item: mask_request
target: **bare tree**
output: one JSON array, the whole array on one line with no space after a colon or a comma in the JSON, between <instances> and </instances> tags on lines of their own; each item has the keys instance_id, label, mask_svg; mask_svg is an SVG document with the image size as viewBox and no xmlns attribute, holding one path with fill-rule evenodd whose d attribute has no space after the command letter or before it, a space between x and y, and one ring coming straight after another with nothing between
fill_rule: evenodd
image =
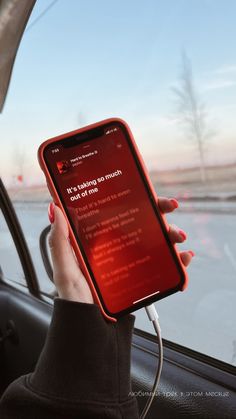
<instances>
[{"instance_id":1,"label":"bare tree","mask_svg":"<svg viewBox=\"0 0 236 419\"><path fill-rule=\"evenodd\" d=\"M182 55L182 69L180 79L180 87L173 87L173 91L177 99L177 114L182 125L190 140L194 142L197 148L199 154L200 168L200 174L202 183L206 182L205 148L206 141L212 134L207 128L207 116L204 105L199 98L194 85L191 62L185 52Z\"/></svg>"},{"instance_id":2,"label":"bare tree","mask_svg":"<svg viewBox=\"0 0 236 419\"><path fill-rule=\"evenodd\" d=\"M14 147L12 155L14 169L16 172L14 176L17 181L22 183L23 184L24 184L25 172L25 168L27 164L27 156L25 150L17 146L15 147Z\"/></svg>"}]
</instances>

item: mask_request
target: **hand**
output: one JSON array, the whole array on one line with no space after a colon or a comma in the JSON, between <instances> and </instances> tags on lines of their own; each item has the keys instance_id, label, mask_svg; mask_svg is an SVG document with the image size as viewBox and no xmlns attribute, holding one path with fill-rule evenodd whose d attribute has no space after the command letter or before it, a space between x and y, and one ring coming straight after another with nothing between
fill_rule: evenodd
<instances>
[{"instance_id":1,"label":"hand","mask_svg":"<svg viewBox=\"0 0 236 419\"><path fill-rule=\"evenodd\" d=\"M49 238L49 244L52 258L54 283L58 291L59 297L68 300L87 303L92 303L94 302L92 294L85 278L80 269L69 240L68 226L65 218L59 207L58 207L52 203L49 206L49 218L52 224L51 231ZM174 199L163 198L159 197L158 202L159 208L162 213L169 213L174 211L178 206L178 202ZM173 244L174 243L183 243L186 239L186 233L174 225L169 225L169 236ZM182 261L185 266L188 266L194 254L192 251L184 251L179 253Z\"/></svg>"}]
</instances>

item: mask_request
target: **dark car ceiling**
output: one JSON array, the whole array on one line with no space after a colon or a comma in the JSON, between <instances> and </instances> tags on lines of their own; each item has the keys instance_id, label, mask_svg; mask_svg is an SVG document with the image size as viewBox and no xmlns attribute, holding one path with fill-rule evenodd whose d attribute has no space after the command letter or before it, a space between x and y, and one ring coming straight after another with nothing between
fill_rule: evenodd
<instances>
[{"instance_id":1,"label":"dark car ceiling","mask_svg":"<svg viewBox=\"0 0 236 419\"><path fill-rule=\"evenodd\" d=\"M36 0L0 0L0 112L2 112L10 81L13 67L18 48L25 28Z\"/></svg>"}]
</instances>

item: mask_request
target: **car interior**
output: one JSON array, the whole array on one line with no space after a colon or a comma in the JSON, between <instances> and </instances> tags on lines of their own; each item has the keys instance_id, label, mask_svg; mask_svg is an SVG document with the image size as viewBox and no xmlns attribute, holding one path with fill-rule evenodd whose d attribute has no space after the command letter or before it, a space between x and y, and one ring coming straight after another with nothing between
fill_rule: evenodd
<instances>
[{"instance_id":1,"label":"car interior","mask_svg":"<svg viewBox=\"0 0 236 419\"><path fill-rule=\"evenodd\" d=\"M37 227L38 220L36 210L26 232L23 225L22 204L16 190L22 187L22 179L15 177L15 186L11 189L3 176L0 182L0 396L9 384L20 376L32 372L36 364L45 341L50 323L53 309L53 299L56 295L52 280L52 270L47 240L50 229L49 222L43 222L44 227ZM163 323L164 364L159 387L147 417L164 419L199 418L219 419L236 417L236 365L234 356L232 361L223 357L213 355L215 342L210 333L203 336L198 340L208 339L209 352L201 350L199 346L188 343L190 336L198 335L198 330L206 323L211 324L214 313L219 311L224 313L227 308L227 300L215 301L214 306L199 316L199 322L190 319L186 334L185 341L178 341L165 334L165 327ZM139 326L139 320L135 326L132 344L132 388L137 397L139 408L141 412L152 389L158 362L158 346L153 332ZM32 10L38 5L33 1L23 1L19 10L12 14L10 24L18 25L14 40L8 36L9 22L5 22L5 31L0 27L0 53L6 52L7 60L4 67L0 66L0 80L3 88L0 88L1 104L2 110L10 83L13 65L19 45ZM183 309L182 295L180 295L173 311L168 308L173 335L182 329L182 323L174 321L174 317L180 315ZM8 6L15 1L11 0L0 3L0 24ZM222 343L225 338L221 323L215 331L216 340ZM235 318L226 318L225 326L230 324L235 334ZM32 191L26 197L26 215L32 200ZM196 219L202 221L204 214L209 214L209 209L204 207ZM48 2L49 13L53 14L52 4L59 8L59 2ZM42 275L48 285L43 288L39 282ZM37 236L37 243L33 246L31 241L33 235ZM208 269L204 268L204 281L207 281ZM38 12L41 17L44 10L45 3ZM199 267L195 276L203 275ZM199 223L195 229L201 233L201 227ZM195 219L189 209L190 219ZM187 320L188 314L183 313L183 317ZM220 274L224 276L224 265ZM44 202L49 202L48 194ZM46 212L44 205L40 210ZM223 210L225 218L228 212ZM37 266L40 260L40 272ZM205 246L210 247L209 241ZM210 205L216 203L211 200ZM37 253L33 250L37 246ZM33 24L38 24L34 19ZM1 154L1 160L5 158ZM41 205L39 197L38 205ZM234 270L232 277L236 275ZM39 185L37 191L41 190Z\"/></svg>"}]
</instances>

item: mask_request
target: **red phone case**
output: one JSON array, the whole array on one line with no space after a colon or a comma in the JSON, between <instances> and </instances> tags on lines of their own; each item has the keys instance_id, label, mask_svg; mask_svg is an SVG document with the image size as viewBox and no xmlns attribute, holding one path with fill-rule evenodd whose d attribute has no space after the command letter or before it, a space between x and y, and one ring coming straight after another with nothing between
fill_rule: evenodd
<instances>
[{"instance_id":1,"label":"red phone case","mask_svg":"<svg viewBox=\"0 0 236 419\"><path fill-rule=\"evenodd\" d=\"M49 139L41 144L38 151L38 160L41 168L45 175L48 188L55 204L60 207L66 219L68 219L59 195L56 189L44 159L44 148L50 144L63 139L104 125L117 122L123 125L126 129L128 133L141 167L146 181L155 200L158 201L156 193L150 179L146 168L129 127L126 122L119 118L110 118L87 126L53 138ZM110 316L105 312L96 290L86 265L84 261L79 247L73 231L68 220L69 234L70 240L82 271L90 287L94 300L99 306L104 317L108 320L116 322L116 318ZM187 287L188 279L187 273L175 245L172 245L173 249L182 268L184 276L184 281L181 290L182 292ZM169 228L165 216L160 213L167 231L168 232Z\"/></svg>"}]
</instances>

